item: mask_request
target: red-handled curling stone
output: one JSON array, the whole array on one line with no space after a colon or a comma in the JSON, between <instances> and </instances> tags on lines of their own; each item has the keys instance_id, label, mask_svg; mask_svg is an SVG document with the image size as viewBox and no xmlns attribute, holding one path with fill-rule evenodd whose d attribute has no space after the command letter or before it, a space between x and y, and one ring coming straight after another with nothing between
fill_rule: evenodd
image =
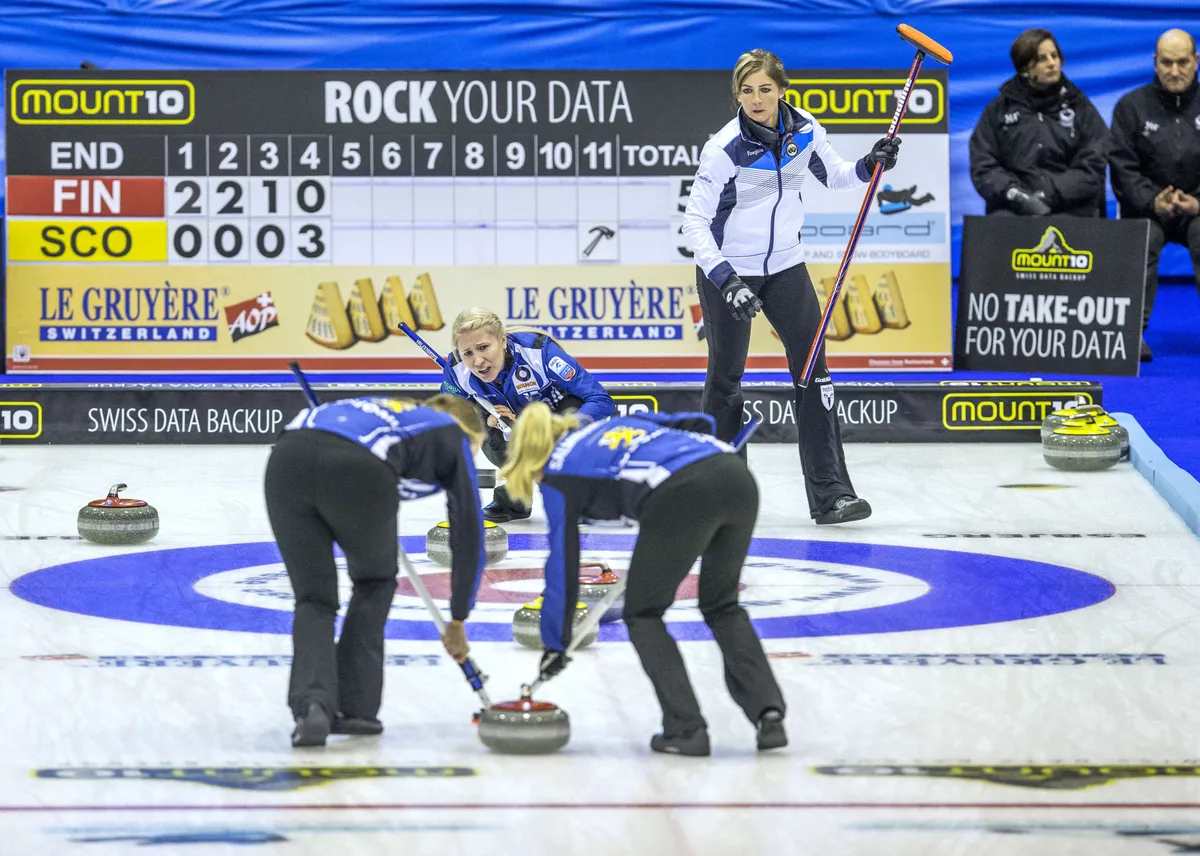
<instances>
[{"instance_id":1,"label":"red-handled curling stone","mask_svg":"<svg viewBox=\"0 0 1200 856\"><path fill-rule=\"evenodd\" d=\"M78 534L86 540L107 545L137 545L151 540L159 531L159 516L157 510L144 500L120 497L119 492L128 486L119 482L111 487L106 498L92 501L79 510L77 525Z\"/></svg>"},{"instance_id":2,"label":"red-handled curling stone","mask_svg":"<svg viewBox=\"0 0 1200 856\"><path fill-rule=\"evenodd\" d=\"M566 711L551 703L533 700L528 687L523 687L522 697L515 701L499 702L480 712L478 725L480 740L491 749L507 754L544 754L556 751L566 745L570 738L570 720Z\"/></svg>"},{"instance_id":3,"label":"red-handled curling stone","mask_svg":"<svg viewBox=\"0 0 1200 856\"><path fill-rule=\"evenodd\" d=\"M519 700L491 704L477 715L480 740L494 751L511 754L544 754L556 751L568 743L570 736L570 721L566 711L551 703L535 701L532 694L544 679L540 676L530 685L522 685ZM596 639L600 617L624 592L625 580L621 580L574 629L572 640L565 653L568 660L586 641Z\"/></svg>"}]
</instances>

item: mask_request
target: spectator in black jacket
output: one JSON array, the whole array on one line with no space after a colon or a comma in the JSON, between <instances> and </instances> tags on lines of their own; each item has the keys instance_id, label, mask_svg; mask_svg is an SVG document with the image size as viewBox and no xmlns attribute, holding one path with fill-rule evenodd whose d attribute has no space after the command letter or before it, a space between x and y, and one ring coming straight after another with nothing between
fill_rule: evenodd
<instances>
[{"instance_id":1,"label":"spectator in black jacket","mask_svg":"<svg viewBox=\"0 0 1200 856\"><path fill-rule=\"evenodd\" d=\"M1114 110L1110 159L1112 183L1122 217L1150 219L1150 231L1142 329L1147 327L1155 299L1160 254L1167 241L1188 246L1197 284L1200 288L1200 92L1197 82L1197 50L1194 38L1178 28L1164 32L1156 43L1154 80L1122 96ZM1153 356L1143 340L1141 358L1148 362Z\"/></svg>"},{"instance_id":2,"label":"spectator in black jacket","mask_svg":"<svg viewBox=\"0 0 1200 856\"><path fill-rule=\"evenodd\" d=\"M986 107L969 141L971 181L987 204L987 213L1035 216L1057 214L1096 217L1103 213L1107 126L1089 99L1062 72L1064 57L1053 35L1046 29L1029 29L1013 42L1010 53L1017 74L1000 86L1000 95Z\"/></svg>"}]
</instances>

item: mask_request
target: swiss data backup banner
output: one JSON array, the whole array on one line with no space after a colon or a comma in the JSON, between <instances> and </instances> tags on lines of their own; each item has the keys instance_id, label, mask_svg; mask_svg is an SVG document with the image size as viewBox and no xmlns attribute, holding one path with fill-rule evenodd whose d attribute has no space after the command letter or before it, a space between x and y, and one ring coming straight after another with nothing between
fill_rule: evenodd
<instances>
[{"instance_id":1,"label":"swiss data backup banner","mask_svg":"<svg viewBox=\"0 0 1200 856\"><path fill-rule=\"evenodd\" d=\"M1138 373L1149 221L1075 218L968 217L964 218L963 249L955 343L955 362L959 369L987 371L1054 372L1105 375L1134 375Z\"/></svg>"},{"instance_id":2,"label":"swiss data backup banner","mask_svg":"<svg viewBox=\"0 0 1200 856\"><path fill-rule=\"evenodd\" d=\"M0 443L75 444L179 444L270 443L305 403L299 389L271 384L96 384L66 388L27 382L0 382ZM999 382L837 384L835 408L845 440L853 442L987 442L1038 441L1041 423L1052 411L1071 404L1102 403L1100 386L1090 382ZM756 416L763 421L752 442L796 444L798 437L793 389L790 385L747 383L744 419ZM620 414L699 410L701 387L696 384L648 384L608 385ZM423 400L437 391L436 384L401 388L380 384L335 384L317 387L322 400L368 395L399 395Z\"/></svg>"},{"instance_id":3,"label":"swiss data backup banner","mask_svg":"<svg viewBox=\"0 0 1200 856\"><path fill-rule=\"evenodd\" d=\"M428 368L430 363L398 331L406 320L442 351L450 350L448 323L466 306L490 306L512 326L544 330L594 368L701 368L707 362L691 255L679 230L702 146L733 114L728 73L712 71L596 72L190 72L11 71L7 73L8 371L277 369L297 355L313 368ZM841 369L950 369L948 157L945 72L931 69L915 89L905 123L903 154L875 200L829 335L830 364ZM885 132L904 79L891 70L795 72L787 99L819 117L841 156L857 160ZM815 285L828 295L863 193L829 193L813 179L803 187L807 218L802 231ZM784 367L783 347L762 316L752 329L751 367Z\"/></svg>"}]
</instances>

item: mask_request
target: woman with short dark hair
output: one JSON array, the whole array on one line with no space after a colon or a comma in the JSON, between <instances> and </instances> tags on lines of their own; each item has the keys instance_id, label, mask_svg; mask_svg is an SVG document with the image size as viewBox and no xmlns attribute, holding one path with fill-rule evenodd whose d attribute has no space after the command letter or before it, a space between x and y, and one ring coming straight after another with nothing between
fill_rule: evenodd
<instances>
[{"instance_id":1,"label":"woman with short dark hair","mask_svg":"<svg viewBox=\"0 0 1200 856\"><path fill-rule=\"evenodd\" d=\"M973 184L986 203L988 214L1043 216L1055 214L1095 217L1104 214L1107 126L1090 100L1062 71L1065 59L1054 35L1046 29L1036 28L1020 33L1009 50L1016 74L1000 87L1000 93L985 109L970 139L970 171Z\"/></svg>"}]
</instances>

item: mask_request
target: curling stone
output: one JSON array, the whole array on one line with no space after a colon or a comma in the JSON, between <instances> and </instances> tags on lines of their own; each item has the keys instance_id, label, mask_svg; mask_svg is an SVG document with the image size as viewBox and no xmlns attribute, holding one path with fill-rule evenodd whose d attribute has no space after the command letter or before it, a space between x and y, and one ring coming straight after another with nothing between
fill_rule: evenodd
<instances>
[{"instance_id":1,"label":"curling stone","mask_svg":"<svg viewBox=\"0 0 1200 856\"><path fill-rule=\"evenodd\" d=\"M1043 442L1043 457L1048 464L1060 470L1077 471L1097 471L1110 468L1119 461L1121 444L1119 438L1108 429L1099 425L1091 418L1067 420Z\"/></svg>"},{"instance_id":2,"label":"curling stone","mask_svg":"<svg viewBox=\"0 0 1200 856\"><path fill-rule=\"evenodd\" d=\"M579 600L587 605L589 609L594 609L619 582L619 576L610 569L606 562L581 563L579 579ZM600 623L611 623L621 620L624 601L623 596L616 599L600 618Z\"/></svg>"},{"instance_id":3,"label":"curling stone","mask_svg":"<svg viewBox=\"0 0 1200 856\"><path fill-rule=\"evenodd\" d=\"M1042 442L1068 419L1073 419L1083 415L1092 415L1101 414L1105 412L1101 406L1096 404L1076 404L1054 411L1044 419L1041 427L1040 438Z\"/></svg>"},{"instance_id":4,"label":"curling stone","mask_svg":"<svg viewBox=\"0 0 1200 856\"><path fill-rule=\"evenodd\" d=\"M496 486L497 471L494 469L488 469L477 469L477 486L482 489L495 488Z\"/></svg>"},{"instance_id":5,"label":"curling stone","mask_svg":"<svg viewBox=\"0 0 1200 856\"><path fill-rule=\"evenodd\" d=\"M431 561L444 566L450 566L452 561L452 552L450 546L450 522L442 521L428 531L426 542L426 554ZM493 521L483 521L486 564L494 564L504 560L508 551L508 538L506 530Z\"/></svg>"},{"instance_id":6,"label":"curling stone","mask_svg":"<svg viewBox=\"0 0 1200 856\"><path fill-rule=\"evenodd\" d=\"M540 621L543 598L540 596L515 612L512 624L513 638L523 646L539 650L543 649L540 627ZM588 614L588 605L582 602L577 602L573 627L578 628ZM577 647L582 648L592 644L598 636L598 628L593 627L582 639Z\"/></svg>"},{"instance_id":7,"label":"curling stone","mask_svg":"<svg viewBox=\"0 0 1200 856\"><path fill-rule=\"evenodd\" d=\"M480 740L492 750L508 754L546 754L562 748L570 741L570 720L566 711L551 703L534 701L527 688L523 688L521 700L495 703L480 713L478 727Z\"/></svg>"},{"instance_id":8,"label":"curling stone","mask_svg":"<svg viewBox=\"0 0 1200 856\"><path fill-rule=\"evenodd\" d=\"M1108 429L1112 434L1116 435L1120 443L1120 459L1124 460L1129 458L1129 434L1127 429L1119 424L1112 416L1101 410L1100 412L1094 415L1096 424Z\"/></svg>"},{"instance_id":9,"label":"curling stone","mask_svg":"<svg viewBox=\"0 0 1200 856\"><path fill-rule=\"evenodd\" d=\"M159 516L156 509L143 500L118 497L119 491L126 488L127 484L119 483L111 487L106 498L90 502L79 511L77 525L79 535L86 540L106 545L137 545L151 540L159 531Z\"/></svg>"}]
</instances>

